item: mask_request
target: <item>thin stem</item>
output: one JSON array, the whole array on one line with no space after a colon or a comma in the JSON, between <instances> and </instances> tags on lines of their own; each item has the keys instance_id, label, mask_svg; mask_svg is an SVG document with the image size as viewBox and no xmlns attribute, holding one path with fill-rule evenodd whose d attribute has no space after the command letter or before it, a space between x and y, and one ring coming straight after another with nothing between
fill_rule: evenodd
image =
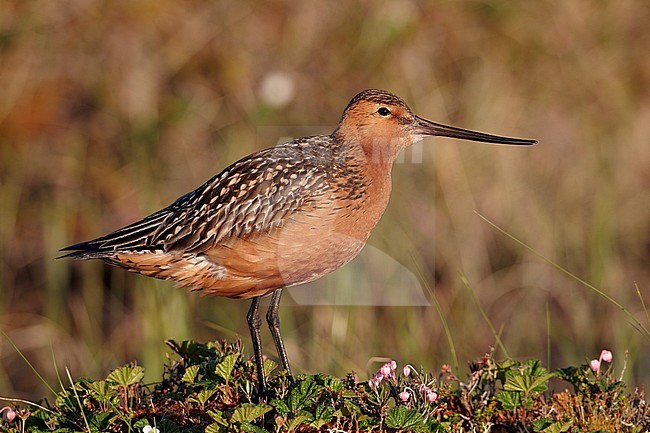
<instances>
[{"instance_id":1,"label":"thin stem","mask_svg":"<svg viewBox=\"0 0 650 433\"><path fill-rule=\"evenodd\" d=\"M648 337L650 337L650 330L646 327L620 303L609 295L563 267L540 253L525 243L495 224L477 211L474 211L478 216L491 226L518 244L531 252L555 268L583 285L607 300L621 310L633 323L630 324Z\"/></svg>"}]
</instances>

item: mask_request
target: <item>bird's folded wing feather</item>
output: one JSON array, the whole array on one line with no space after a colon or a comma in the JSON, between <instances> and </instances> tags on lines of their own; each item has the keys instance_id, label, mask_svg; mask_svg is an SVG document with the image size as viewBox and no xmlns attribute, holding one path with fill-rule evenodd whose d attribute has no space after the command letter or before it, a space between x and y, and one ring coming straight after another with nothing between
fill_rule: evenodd
<instances>
[{"instance_id":1,"label":"bird's folded wing feather","mask_svg":"<svg viewBox=\"0 0 650 433\"><path fill-rule=\"evenodd\" d=\"M255 153L233 164L195 190L181 197L169 206L143 219L100 238L70 246L62 250L73 251L69 256L80 258L92 258L120 251L140 251L155 250L167 252L199 253L234 237L243 238L255 233L262 233L282 226L289 216L313 200L326 193L329 187L327 181L327 156L324 152L319 159L313 157L314 146L308 147L310 155L300 155L306 148L297 141Z\"/></svg>"}]
</instances>

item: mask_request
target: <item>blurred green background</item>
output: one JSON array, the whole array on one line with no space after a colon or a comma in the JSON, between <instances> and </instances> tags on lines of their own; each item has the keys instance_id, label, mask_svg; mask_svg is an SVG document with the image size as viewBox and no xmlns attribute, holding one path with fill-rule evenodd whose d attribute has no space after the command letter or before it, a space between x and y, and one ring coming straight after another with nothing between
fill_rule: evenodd
<instances>
[{"instance_id":1,"label":"blurred green background","mask_svg":"<svg viewBox=\"0 0 650 433\"><path fill-rule=\"evenodd\" d=\"M448 1L428 2L395 1L346 3L269 1L2 1L0 6L0 326L50 383L56 385L56 367L68 366L74 376L96 376L136 358L154 381L160 371L165 339L242 338L250 348L245 318L248 302L197 296L163 282L104 267L101 263L55 260L61 247L98 236L147 215L193 189L243 155L276 144L283 137L321 133L332 129L350 98L363 88L378 87L398 93L421 117L497 134L538 138L540 145L525 149L429 138L394 167L394 192L389 209L370 239L371 251L381 251L385 259L363 256L320 285L355 293L384 290L402 294L401 279L377 279L389 261L416 280L429 306L302 305L306 295L288 296L281 312L290 359L298 371L342 374L354 368L364 379L370 358L384 356L434 369L455 361L442 324L446 321L461 369L496 343L473 297L472 290L512 356L541 358L553 368L584 362L611 348L617 370L623 366L623 352L630 351L625 379L635 386L650 382L650 341L635 330L619 309L490 227L473 212L481 213L546 256L615 298L643 323L648 323L635 283L647 306L650 302L650 6L643 0L554 2ZM39 398L48 394L4 336L0 340L0 396ZM263 335L267 355L276 356L267 330Z\"/></svg>"}]
</instances>

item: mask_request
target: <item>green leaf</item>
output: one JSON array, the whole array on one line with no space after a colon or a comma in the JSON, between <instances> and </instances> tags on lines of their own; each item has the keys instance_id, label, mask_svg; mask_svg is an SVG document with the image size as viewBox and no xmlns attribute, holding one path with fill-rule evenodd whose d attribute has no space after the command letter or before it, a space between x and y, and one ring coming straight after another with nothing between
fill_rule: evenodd
<instances>
[{"instance_id":1,"label":"green leaf","mask_svg":"<svg viewBox=\"0 0 650 433\"><path fill-rule=\"evenodd\" d=\"M291 431L295 430L299 427L306 422L310 420L310 417L306 415L299 415L287 421L287 423L285 424L287 431Z\"/></svg>"},{"instance_id":2,"label":"green leaf","mask_svg":"<svg viewBox=\"0 0 650 433\"><path fill-rule=\"evenodd\" d=\"M105 380L109 382L113 382L118 385L122 387L127 387L135 384L142 380L144 376L144 371L143 367L139 366L126 366L113 370Z\"/></svg>"},{"instance_id":3,"label":"green leaf","mask_svg":"<svg viewBox=\"0 0 650 433\"><path fill-rule=\"evenodd\" d=\"M216 423L211 423L213 424L208 425L205 430L205 433L222 433L228 431L227 429L220 425Z\"/></svg>"},{"instance_id":4,"label":"green leaf","mask_svg":"<svg viewBox=\"0 0 650 433\"><path fill-rule=\"evenodd\" d=\"M310 377L298 383L291 391L288 405L290 410L293 414L297 414L302 409L311 405L316 396L322 388L315 383Z\"/></svg>"},{"instance_id":5,"label":"green leaf","mask_svg":"<svg viewBox=\"0 0 650 433\"><path fill-rule=\"evenodd\" d=\"M339 392L343 390L344 384L342 380L336 377L322 374L318 374L316 377L316 382L321 385L330 390L335 392Z\"/></svg>"},{"instance_id":6,"label":"green leaf","mask_svg":"<svg viewBox=\"0 0 650 433\"><path fill-rule=\"evenodd\" d=\"M204 408L205 404L217 391L216 389L204 389L196 394L196 396L192 396L188 397L187 401L199 403L202 409Z\"/></svg>"},{"instance_id":7,"label":"green leaf","mask_svg":"<svg viewBox=\"0 0 650 433\"><path fill-rule=\"evenodd\" d=\"M223 413L219 411L214 411L210 410L209 412L208 410L208 415L218 424L222 425L223 426L228 426L228 421L223 417Z\"/></svg>"},{"instance_id":8,"label":"green leaf","mask_svg":"<svg viewBox=\"0 0 650 433\"><path fill-rule=\"evenodd\" d=\"M502 405L504 409L509 410L513 410L517 408L522 406L522 393L515 391L503 391L497 394L497 399Z\"/></svg>"},{"instance_id":9,"label":"green leaf","mask_svg":"<svg viewBox=\"0 0 650 433\"><path fill-rule=\"evenodd\" d=\"M231 354L224 357L221 362L217 365L215 369L215 373L220 377L224 379L227 384L232 376L232 372L239 356L239 354L235 354Z\"/></svg>"},{"instance_id":10,"label":"green leaf","mask_svg":"<svg viewBox=\"0 0 650 433\"><path fill-rule=\"evenodd\" d=\"M151 425L147 419L143 418L141 419L140 419L133 424L133 428L137 430L141 430L145 427L149 425Z\"/></svg>"},{"instance_id":11,"label":"green leaf","mask_svg":"<svg viewBox=\"0 0 650 433\"><path fill-rule=\"evenodd\" d=\"M173 422L167 419L163 419L155 425L159 429L160 433L180 433L180 430L178 426Z\"/></svg>"},{"instance_id":12,"label":"green leaf","mask_svg":"<svg viewBox=\"0 0 650 433\"><path fill-rule=\"evenodd\" d=\"M344 400L344 406L350 414L358 414L362 413L362 411L358 404L355 400Z\"/></svg>"},{"instance_id":13,"label":"green leaf","mask_svg":"<svg viewBox=\"0 0 650 433\"><path fill-rule=\"evenodd\" d=\"M317 429L318 429L324 424L331 421L333 418L334 411L334 407L327 405L320 405L316 407L314 415L314 420L309 424Z\"/></svg>"},{"instance_id":14,"label":"green leaf","mask_svg":"<svg viewBox=\"0 0 650 433\"><path fill-rule=\"evenodd\" d=\"M556 422L542 430L543 433L560 433L568 431L573 425L574 424L574 420L570 420L566 421L560 421Z\"/></svg>"},{"instance_id":15,"label":"green leaf","mask_svg":"<svg viewBox=\"0 0 650 433\"><path fill-rule=\"evenodd\" d=\"M108 426L112 423L113 414L105 412L101 412L97 411L88 414L88 419L91 432L95 432L99 433L104 432L108 430Z\"/></svg>"},{"instance_id":16,"label":"green leaf","mask_svg":"<svg viewBox=\"0 0 650 433\"><path fill-rule=\"evenodd\" d=\"M257 405L249 403L244 403L235 409L231 418L232 421L241 422L250 422L268 412L272 409L272 406L265 404L259 404Z\"/></svg>"},{"instance_id":17,"label":"green leaf","mask_svg":"<svg viewBox=\"0 0 650 433\"><path fill-rule=\"evenodd\" d=\"M239 426L239 430L244 432L261 433L270 433L265 429L261 427L255 425L249 422L241 422Z\"/></svg>"},{"instance_id":18,"label":"green leaf","mask_svg":"<svg viewBox=\"0 0 650 433\"><path fill-rule=\"evenodd\" d=\"M279 365L273 361L274 360L269 359L265 359L263 363L263 371L264 375L268 377L277 367Z\"/></svg>"},{"instance_id":19,"label":"green leaf","mask_svg":"<svg viewBox=\"0 0 650 433\"><path fill-rule=\"evenodd\" d=\"M531 360L514 364L508 366L505 375L504 390L509 391L519 391L528 395L532 392L542 392L547 389L548 381L556 375L548 372L540 364L538 360Z\"/></svg>"},{"instance_id":20,"label":"green leaf","mask_svg":"<svg viewBox=\"0 0 650 433\"><path fill-rule=\"evenodd\" d=\"M415 410L409 409L404 406L397 406L389 410L386 419L386 425L391 428L420 431L425 428L423 416Z\"/></svg>"},{"instance_id":21,"label":"green leaf","mask_svg":"<svg viewBox=\"0 0 650 433\"><path fill-rule=\"evenodd\" d=\"M527 392L530 387L530 381L529 377L523 375L516 375L508 376L504 385L504 390L508 391Z\"/></svg>"},{"instance_id":22,"label":"green leaf","mask_svg":"<svg viewBox=\"0 0 650 433\"><path fill-rule=\"evenodd\" d=\"M532 421L532 425L535 432L540 432L544 429L552 424L553 422L551 419L544 417Z\"/></svg>"},{"instance_id":23,"label":"green leaf","mask_svg":"<svg viewBox=\"0 0 650 433\"><path fill-rule=\"evenodd\" d=\"M439 423L431 419L428 419L425 425L425 431L432 433L444 433L450 431L445 427L444 423Z\"/></svg>"},{"instance_id":24,"label":"green leaf","mask_svg":"<svg viewBox=\"0 0 650 433\"><path fill-rule=\"evenodd\" d=\"M200 367L199 365L194 365L189 367L188 367L184 373L181 380L186 383L191 385L195 383L195 381L198 371Z\"/></svg>"},{"instance_id":25,"label":"green leaf","mask_svg":"<svg viewBox=\"0 0 650 433\"><path fill-rule=\"evenodd\" d=\"M290 411L288 405L282 400L278 399L274 399L270 401L270 403L275 409L277 413L281 416L286 418L288 415Z\"/></svg>"},{"instance_id":26,"label":"green leaf","mask_svg":"<svg viewBox=\"0 0 650 433\"><path fill-rule=\"evenodd\" d=\"M554 377L554 373L546 373L535 378L532 382L530 387L531 391L539 393L546 391L548 387L548 383L551 378Z\"/></svg>"},{"instance_id":27,"label":"green leaf","mask_svg":"<svg viewBox=\"0 0 650 433\"><path fill-rule=\"evenodd\" d=\"M110 388L108 383L102 379L98 381L88 383L87 386L92 396L101 401L108 401L112 396L116 395L114 390Z\"/></svg>"}]
</instances>

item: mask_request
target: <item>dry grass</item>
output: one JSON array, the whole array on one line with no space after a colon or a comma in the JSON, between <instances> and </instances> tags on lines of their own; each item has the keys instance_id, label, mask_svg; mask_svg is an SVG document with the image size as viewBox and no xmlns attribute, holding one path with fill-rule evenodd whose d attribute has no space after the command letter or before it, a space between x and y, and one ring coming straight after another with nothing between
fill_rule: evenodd
<instances>
[{"instance_id":1,"label":"dry grass","mask_svg":"<svg viewBox=\"0 0 650 433\"><path fill-rule=\"evenodd\" d=\"M69 365L74 375L96 375L133 358L140 359L154 378L165 338L203 340L247 334L244 317L247 303L188 295L165 284L93 264L54 260L60 247L102 234L150 213L193 188L241 156L276 143L280 136L319 132L336 123L345 104L360 88L379 87L399 93L419 114L432 119L490 132L538 138L541 144L528 150L431 140L424 143L421 162L396 165L392 203L369 243L415 275L429 300L435 295L461 361L474 358L495 340L458 273L465 275L511 356L547 358L547 305L550 319L550 367L579 363L605 346L617 353L629 350L628 383L648 384L650 367L648 339L636 332L616 308L490 228L473 213L476 209L549 258L611 295L641 320L646 320L634 283L649 305L650 263L650 57L650 9L644 1L592 2L441 2L427 7L404 1L333 6L326 3L125 1L0 1L0 321L0 325L53 384L52 351L59 366ZM434 307L301 306L298 287L283 310L283 325L292 361L304 372L364 370L369 357L386 355L429 367L452 361L441 319ZM44 393L15 351L4 340L0 344L0 393L36 398ZM324 282L326 287L369 293L380 288L386 260L361 260ZM260 86L273 70L287 74L296 90L288 104L273 107L261 97Z\"/></svg>"}]
</instances>

